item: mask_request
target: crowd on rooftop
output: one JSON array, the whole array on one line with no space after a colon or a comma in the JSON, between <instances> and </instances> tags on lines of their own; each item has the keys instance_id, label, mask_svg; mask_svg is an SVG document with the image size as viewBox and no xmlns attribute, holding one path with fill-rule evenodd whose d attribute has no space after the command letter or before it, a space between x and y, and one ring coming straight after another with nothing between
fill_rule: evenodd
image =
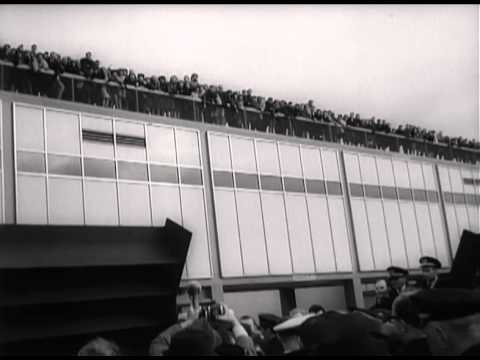
<instances>
[{"instance_id":1,"label":"crowd on rooftop","mask_svg":"<svg viewBox=\"0 0 480 360\"><path fill-rule=\"evenodd\" d=\"M372 117L368 119L361 118L358 113L343 114L315 107L313 99L301 104L289 101L254 95L252 89L245 89L241 91L226 90L220 85L210 85L200 82L197 72L179 79L176 75L168 76L147 75L123 68L115 69L103 66L99 60L94 59L91 52L87 52L83 58L77 59L61 55L53 51L39 51L36 44L27 49L21 44L15 48L5 43L0 49L0 60L11 62L17 69L19 65L27 65L31 70L30 74L20 71L15 72L14 87L31 94L47 95L61 99L65 89L61 74L66 73L83 76L88 80L96 80L102 84L98 92L91 82L78 83L79 91L87 98L86 102L92 102L98 105L125 108L127 101L127 86L159 92L164 94L190 96L202 102L204 106L212 105L237 111L246 107L256 109L261 112L272 114L282 114L288 117L303 117L315 122L331 123L341 128L347 127L362 128L374 132L393 134L422 141L445 144L450 146L480 149L480 140L446 136L442 132L408 124L395 127L384 119ZM52 74L51 82L46 86L40 79L39 74L49 70ZM146 106L149 112L156 113L154 106ZM107 86L114 82L117 86Z\"/></svg>"}]
</instances>

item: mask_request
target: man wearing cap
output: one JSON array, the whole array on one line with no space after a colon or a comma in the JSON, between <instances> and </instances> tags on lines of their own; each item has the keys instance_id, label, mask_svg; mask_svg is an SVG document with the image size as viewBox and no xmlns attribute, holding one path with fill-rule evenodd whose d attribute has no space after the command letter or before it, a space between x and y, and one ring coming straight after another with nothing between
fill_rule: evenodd
<instances>
[{"instance_id":1,"label":"man wearing cap","mask_svg":"<svg viewBox=\"0 0 480 360\"><path fill-rule=\"evenodd\" d=\"M383 303L390 309L392 304L395 299L400 293L408 275L408 270L395 266L391 266L386 269L389 274L389 278L387 280L388 290L388 294L387 298L389 300Z\"/></svg>"},{"instance_id":2,"label":"man wearing cap","mask_svg":"<svg viewBox=\"0 0 480 360\"><path fill-rule=\"evenodd\" d=\"M424 256L419 259L422 274L427 278L427 288L432 289L438 286L438 279L439 281L438 271L441 267L441 262L433 257L428 256Z\"/></svg>"}]
</instances>

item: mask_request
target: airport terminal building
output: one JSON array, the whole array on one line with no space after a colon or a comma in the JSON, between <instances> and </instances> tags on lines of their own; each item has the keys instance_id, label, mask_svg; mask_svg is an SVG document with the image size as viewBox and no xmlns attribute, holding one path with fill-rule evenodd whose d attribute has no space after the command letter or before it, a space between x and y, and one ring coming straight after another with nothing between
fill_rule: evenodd
<instances>
[{"instance_id":1,"label":"airport terminal building","mask_svg":"<svg viewBox=\"0 0 480 360\"><path fill-rule=\"evenodd\" d=\"M127 87L128 101L124 109L114 109L83 101L79 95L81 78L64 74L66 89L62 100L12 92L8 84L11 65L1 64L0 118L1 176L0 199L0 220L3 224L132 227L162 227L168 218L190 230L192 237L182 275L182 283L195 278L203 285L203 300L226 301L238 314L267 312L281 315L296 307L307 307L321 298L326 308L364 307L372 303L372 286L390 264L418 270L420 256L434 256L441 261L445 270L449 269L463 229L480 232L480 152L472 149L448 149L442 145L421 143L385 134L372 134L366 130L345 129L340 132L335 125L290 120L288 135L263 130L257 125L270 119L256 110L245 108L240 115L246 127L229 126L229 111L202 107L197 100L183 96L171 96ZM41 308L42 304L55 307L83 301L69 298L74 295L31 291L27 302L9 296L0 301L3 308L20 309ZM154 301L159 294L149 286L103 295L100 301L131 304ZM74 336L95 331L95 323L53 329L49 336ZM146 323L133 317L128 326L117 319L101 329L121 332L128 327L153 327L155 323ZM26 333L20 328L9 333L7 342L43 339L42 331ZM160 116L145 112L149 100L166 109ZM300 126L307 130L305 137L296 136ZM36 269L34 261L26 268ZM320 141L313 133L322 134Z\"/></svg>"}]
</instances>

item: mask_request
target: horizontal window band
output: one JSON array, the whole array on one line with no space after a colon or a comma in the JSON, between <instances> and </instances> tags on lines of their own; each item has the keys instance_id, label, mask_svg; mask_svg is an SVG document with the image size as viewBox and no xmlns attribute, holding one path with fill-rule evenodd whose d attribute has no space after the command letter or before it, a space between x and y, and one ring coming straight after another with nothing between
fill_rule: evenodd
<instances>
[{"instance_id":1,"label":"horizontal window band","mask_svg":"<svg viewBox=\"0 0 480 360\"><path fill-rule=\"evenodd\" d=\"M356 183L350 183L350 192L352 196L357 197L363 197L364 195L363 185Z\"/></svg>"},{"instance_id":2,"label":"horizontal window band","mask_svg":"<svg viewBox=\"0 0 480 360\"><path fill-rule=\"evenodd\" d=\"M426 202L427 200L427 194L425 190L419 189L413 189L414 196L414 200L418 202L420 201L422 202Z\"/></svg>"},{"instance_id":3,"label":"horizontal window band","mask_svg":"<svg viewBox=\"0 0 480 360\"><path fill-rule=\"evenodd\" d=\"M237 188L252 189L259 189L258 178L259 177L255 174L237 173L235 173L235 178L236 186Z\"/></svg>"},{"instance_id":4,"label":"horizontal window band","mask_svg":"<svg viewBox=\"0 0 480 360\"><path fill-rule=\"evenodd\" d=\"M178 172L177 167L173 166L162 165L158 165L150 164L150 174L152 182L156 182L171 183L178 184Z\"/></svg>"},{"instance_id":5,"label":"horizontal window band","mask_svg":"<svg viewBox=\"0 0 480 360\"><path fill-rule=\"evenodd\" d=\"M364 186L365 190L365 195L366 197L375 198L381 198L380 190L380 186L376 185L365 184Z\"/></svg>"},{"instance_id":6,"label":"horizontal window band","mask_svg":"<svg viewBox=\"0 0 480 360\"><path fill-rule=\"evenodd\" d=\"M224 187L233 188L234 186L233 177L233 173L228 171L213 171L213 174L214 186L220 187Z\"/></svg>"},{"instance_id":7,"label":"horizontal window band","mask_svg":"<svg viewBox=\"0 0 480 360\"><path fill-rule=\"evenodd\" d=\"M303 178L299 178L285 177L284 180L285 191L288 192L292 192L303 193L305 192L305 188Z\"/></svg>"},{"instance_id":8,"label":"horizontal window band","mask_svg":"<svg viewBox=\"0 0 480 360\"><path fill-rule=\"evenodd\" d=\"M262 190L277 191L283 191L282 177L271 175L260 175L261 186Z\"/></svg>"},{"instance_id":9,"label":"horizontal window band","mask_svg":"<svg viewBox=\"0 0 480 360\"><path fill-rule=\"evenodd\" d=\"M445 192L444 194L444 198L445 202L450 203L454 203L453 193L449 192Z\"/></svg>"},{"instance_id":10,"label":"horizontal window band","mask_svg":"<svg viewBox=\"0 0 480 360\"><path fill-rule=\"evenodd\" d=\"M203 185L202 172L202 170L197 168L180 168L180 174L181 182L182 184L193 185Z\"/></svg>"},{"instance_id":11,"label":"horizontal window band","mask_svg":"<svg viewBox=\"0 0 480 360\"><path fill-rule=\"evenodd\" d=\"M399 199L402 200L406 200L411 201L413 200L413 196L412 191L410 188L398 188L397 190Z\"/></svg>"},{"instance_id":12,"label":"horizontal window band","mask_svg":"<svg viewBox=\"0 0 480 360\"><path fill-rule=\"evenodd\" d=\"M472 205L477 205L477 195L473 194L466 194L466 200L467 204Z\"/></svg>"},{"instance_id":13,"label":"horizontal window band","mask_svg":"<svg viewBox=\"0 0 480 360\"><path fill-rule=\"evenodd\" d=\"M340 182L332 181L326 181L327 190L329 195L343 195L342 187Z\"/></svg>"},{"instance_id":14,"label":"horizontal window band","mask_svg":"<svg viewBox=\"0 0 480 360\"><path fill-rule=\"evenodd\" d=\"M326 194L326 186L324 181L323 180L313 179L306 179L306 182L307 192L313 194Z\"/></svg>"},{"instance_id":15,"label":"horizontal window band","mask_svg":"<svg viewBox=\"0 0 480 360\"><path fill-rule=\"evenodd\" d=\"M382 196L385 199L397 200L397 191L395 187L389 186L381 186Z\"/></svg>"},{"instance_id":16,"label":"horizontal window band","mask_svg":"<svg viewBox=\"0 0 480 360\"><path fill-rule=\"evenodd\" d=\"M116 142L118 146L118 144L125 145L138 146L142 147L146 147L146 143L145 138L131 136L123 135L116 134Z\"/></svg>"},{"instance_id":17,"label":"horizontal window band","mask_svg":"<svg viewBox=\"0 0 480 360\"><path fill-rule=\"evenodd\" d=\"M48 172L52 174L66 175L75 176L82 176L81 165L81 158L79 157L60 155L48 154Z\"/></svg>"},{"instance_id":18,"label":"horizontal window band","mask_svg":"<svg viewBox=\"0 0 480 360\"><path fill-rule=\"evenodd\" d=\"M115 179L116 177L115 168L115 164L113 160L100 159L92 158L84 158L84 172L85 176L90 177L106 178Z\"/></svg>"},{"instance_id":19,"label":"horizontal window band","mask_svg":"<svg viewBox=\"0 0 480 360\"><path fill-rule=\"evenodd\" d=\"M437 191L433 190L428 190L427 193L427 195L429 202L439 202L439 195Z\"/></svg>"},{"instance_id":20,"label":"horizontal window band","mask_svg":"<svg viewBox=\"0 0 480 360\"><path fill-rule=\"evenodd\" d=\"M85 141L103 142L108 143L112 143L113 145L113 135L112 133L108 133L96 131L82 129L82 139Z\"/></svg>"},{"instance_id":21,"label":"horizontal window band","mask_svg":"<svg viewBox=\"0 0 480 360\"><path fill-rule=\"evenodd\" d=\"M43 153L25 152L21 151L17 151L17 171L29 172L36 173L46 173L45 157Z\"/></svg>"},{"instance_id":22,"label":"horizontal window band","mask_svg":"<svg viewBox=\"0 0 480 360\"><path fill-rule=\"evenodd\" d=\"M465 204L466 202L466 201L465 197L463 193L453 193L454 201L457 204Z\"/></svg>"},{"instance_id":23,"label":"horizontal window band","mask_svg":"<svg viewBox=\"0 0 480 360\"><path fill-rule=\"evenodd\" d=\"M129 180L146 181L148 180L147 165L144 163L126 162L122 161L118 161L118 179Z\"/></svg>"}]
</instances>

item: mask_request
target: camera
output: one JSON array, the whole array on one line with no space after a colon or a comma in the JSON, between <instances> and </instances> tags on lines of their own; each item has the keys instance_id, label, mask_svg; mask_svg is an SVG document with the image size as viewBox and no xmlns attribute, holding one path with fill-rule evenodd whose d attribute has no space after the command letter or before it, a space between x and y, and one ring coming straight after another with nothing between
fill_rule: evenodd
<instances>
[{"instance_id":1,"label":"camera","mask_svg":"<svg viewBox=\"0 0 480 360\"><path fill-rule=\"evenodd\" d=\"M199 317L200 318L204 318L208 320L215 320L217 317L225 314L225 307L221 304L219 304L215 302L212 303L204 305L202 305L200 310Z\"/></svg>"}]
</instances>

